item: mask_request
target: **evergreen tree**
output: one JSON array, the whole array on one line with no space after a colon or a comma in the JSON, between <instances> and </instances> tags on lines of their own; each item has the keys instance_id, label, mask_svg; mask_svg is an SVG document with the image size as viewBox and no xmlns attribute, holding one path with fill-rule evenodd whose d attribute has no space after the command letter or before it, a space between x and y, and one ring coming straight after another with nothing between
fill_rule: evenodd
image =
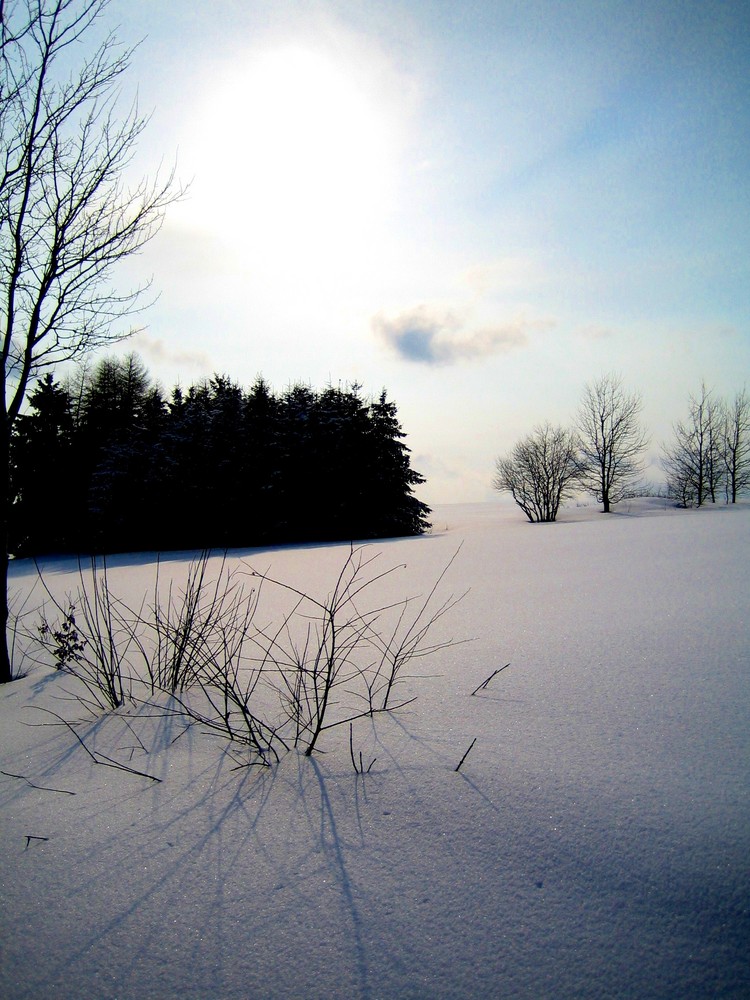
<instances>
[{"instance_id":1,"label":"evergreen tree","mask_svg":"<svg viewBox=\"0 0 750 1000\"><path fill-rule=\"evenodd\" d=\"M315 395L310 387L298 384L287 389L280 401L281 433L279 437L277 507L276 529L279 541L319 540L319 525L322 511L320 470L318 460L320 444L316 426Z\"/></svg>"},{"instance_id":2,"label":"evergreen tree","mask_svg":"<svg viewBox=\"0 0 750 1000\"><path fill-rule=\"evenodd\" d=\"M78 443L80 467L88 484L88 513L91 523L89 544L98 549L128 549L142 546L141 533L146 526L147 495L144 474L148 466L148 436L145 432L145 415L149 405L153 416L154 400L151 379L143 363L137 355L131 354L122 359L105 358L95 368L85 392Z\"/></svg>"},{"instance_id":3,"label":"evergreen tree","mask_svg":"<svg viewBox=\"0 0 750 1000\"><path fill-rule=\"evenodd\" d=\"M209 431L210 427L211 397L208 382L191 386L185 393L177 387L173 392L168 407L167 425L164 438L164 445L167 456L168 481L165 490L164 501L169 524L164 537L168 540L163 547L209 547L212 527L208 519L214 516L209 503L211 488L210 478L213 474Z\"/></svg>"},{"instance_id":4,"label":"evergreen tree","mask_svg":"<svg viewBox=\"0 0 750 1000\"><path fill-rule=\"evenodd\" d=\"M255 539L257 543L269 542L280 539L279 517L279 506L282 488L279 458L281 447L282 420L280 403L264 379L259 377L244 398L243 430L244 472L242 514L246 537Z\"/></svg>"},{"instance_id":5,"label":"evergreen tree","mask_svg":"<svg viewBox=\"0 0 750 1000\"><path fill-rule=\"evenodd\" d=\"M245 546L272 543L370 538L420 533L428 527L429 508L413 496L413 488L424 481L412 468L395 406L383 393L377 401L364 402L360 386L330 386L318 392L306 385L293 385L277 397L261 377L246 393L230 377L217 375L184 391L176 386L167 403L139 358L133 354L121 359L105 358L91 369L79 369L62 389L49 378L40 383L31 400L31 412L20 419L14 443L15 548L31 552L52 547L83 551ZM55 488L57 518L50 518L49 492Z\"/></svg>"},{"instance_id":6,"label":"evergreen tree","mask_svg":"<svg viewBox=\"0 0 750 1000\"><path fill-rule=\"evenodd\" d=\"M430 508L413 495L413 488L424 483L425 479L411 468L409 448L403 443L405 434L398 419L396 404L388 400L385 389L376 402L370 405L370 433L369 452L370 462L367 479L369 489L366 521L371 527L371 537L390 537L421 534L430 527L429 519Z\"/></svg>"},{"instance_id":7,"label":"evergreen tree","mask_svg":"<svg viewBox=\"0 0 750 1000\"><path fill-rule=\"evenodd\" d=\"M208 482L207 515L211 529L211 545L223 547L233 544L237 544L237 540L247 536L248 528L244 516L244 499L246 491L246 458L244 446L244 424L245 408L244 395L240 387L228 377L215 375L209 384L209 449L212 472Z\"/></svg>"},{"instance_id":8,"label":"evergreen tree","mask_svg":"<svg viewBox=\"0 0 750 1000\"><path fill-rule=\"evenodd\" d=\"M66 390L55 382L49 372L43 379L39 379L29 398L30 412L18 416L11 444L11 479L13 502L11 513L11 550L18 554L69 549L73 545L76 499L70 488L73 422L71 400Z\"/></svg>"}]
</instances>

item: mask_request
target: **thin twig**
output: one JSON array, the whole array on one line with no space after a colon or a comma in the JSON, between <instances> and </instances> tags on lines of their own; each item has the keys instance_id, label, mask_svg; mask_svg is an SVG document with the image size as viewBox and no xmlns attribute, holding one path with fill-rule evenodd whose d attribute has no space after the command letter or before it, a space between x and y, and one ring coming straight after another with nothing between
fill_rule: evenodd
<instances>
[{"instance_id":1,"label":"thin twig","mask_svg":"<svg viewBox=\"0 0 750 1000\"><path fill-rule=\"evenodd\" d=\"M26 835L26 843L25 850L29 850L28 849L32 840L41 841L48 841L49 839L48 837L33 835Z\"/></svg>"},{"instance_id":2,"label":"thin twig","mask_svg":"<svg viewBox=\"0 0 750 1000\"><path fill-rule=\"evenodd\" d=\"M477 737L475 737L456 767L454 772L458 772L474 746L477 741Z\"/></svg>"},{"instance_id":3,"label":"thin twig","mask_svg":"<svg viewBox=\"0 0 750 1000\"><path fill-rule=\"evenodd\" d=\"M354 752L353 741L353 724L350 722L349 728L350 732L349 744L352 763L355 771L359 775L368 774L378 758L373 758L366 770L364 767L362 751L358 751L359 760L359 764L357 763Z\"/></svg>"},{"instance_id":4,"label":"thin twig","mask_svg":"<svg viewBox=\"0 0 750 1000\"><path fill-rule=\"evenodd\" d=\"M149 752L145 746L143 742L135 731L133 727L126 718L122 718L122 720L125 725L132 734L135 739L144 753L148 755ZM135 747L129 748L129 747L125 749L135 750Z\"/></svg>"},{"instance_id":5,"label":"thin twig","mask_svg":"<svg viewBox=\"0 0 750 1000\"><path fill-rule=\"evenodd\" d=\"M50 710L39 707L38 711L46 712L56 718L64 725L68 728L95 764L112 767L129 773L147 778L157 783L161 783L162 779L139 770L131 768L102 754L97 754L90 750L78 733L77 733L72 725L60 716Z\"/></svg>"},{"instance_id":6,"label":"thin twig","mask_svg":"<svg viewBox=\"0 0 750 1000\"><path fill-rule=\"evenodd\" d=\"M497 669L482 682L475 690L471 692L471 696L475 695L481 690L486 689L491 680L498 674L503 670L507 668L511 663L506 663L505 665Z\"/></svg>"},{"instance_id":7,"label":"thin twig","mask_svg":"<svg viewBox=\"0 0 750 1000\"><path fill-rule=\"evenodd\" d=\"M75 795L76 793L72 791L53 788L37 785L24 776L1 770L0 773L6 776L23 780L34 789L54 792L62 794Z\"/></svg>"}]
</instances>

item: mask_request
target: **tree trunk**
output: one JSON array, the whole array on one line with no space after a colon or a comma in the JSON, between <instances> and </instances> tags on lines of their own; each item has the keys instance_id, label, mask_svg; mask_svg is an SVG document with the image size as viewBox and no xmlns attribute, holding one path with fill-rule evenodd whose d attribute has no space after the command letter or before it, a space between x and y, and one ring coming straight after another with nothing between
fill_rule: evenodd
<instances>
[{"instance_id":1,"label":"tree trunk","mask_svg":"<svg viewBox=\"0 0 750 1000\"><path fill-rule=\"evenodd\" d=\"M12 673L8 642L9 600L8 590L9 562L9 526L10 504L10 470L9 421L6 415L0 422L0 476L2 480L0 488L0 627L2 634L0 641L0 683L6 683L12 680Z\"/></svg>"}]
</instances>

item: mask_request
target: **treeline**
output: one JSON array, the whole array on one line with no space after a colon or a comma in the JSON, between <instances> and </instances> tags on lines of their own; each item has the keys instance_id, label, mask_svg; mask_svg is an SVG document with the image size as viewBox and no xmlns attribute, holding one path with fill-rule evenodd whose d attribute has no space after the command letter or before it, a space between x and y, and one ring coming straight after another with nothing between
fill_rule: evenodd
<instances>
[{"instance_id":1,"label":"treeline","mask_svg":"<svg viewBox=\"0 0 750 1000\"><path fill-rule=\"evenodd\" d=\"M10 531L10 550L20 556L52 551L75 552L250 546L291 542L342 540L413 535L426 531L430 509L414 497L413 488L425 480L412 468L395 404L383 393L373 401L362 397L361 387L315 389L297 384L277 395L261 377L246 391L229 378L218 374L185 390L175 387L167 398L135 353L122 358L106 358L59 384L51 374L38 381L29 398L29 412L19 417L12 442L11 463L13 497Z\"/></svg>"},{"instance_id":2,"label":"treeline","mask_svg":"<svg viewBox=\"0 0 750 1000\"><path fill-rule=\"evenodd\" d=\"M662 448L662 462L666 477L668 495L685 507L697 507L722 500L727 503L735 503L739 497L750 492L750 398L744 388L729 399L722 398L702 383L698 393L689 397L687 418L674 424L674 439Z\"/></svg>"},{"instance_id":3,"label":"treeline","mask_svg":"<svg viewBox=\"0 0 750 1000\"><path fill-rule=\"evenodd\" d=\"M650 439L641 425L642 398L626 389L618 375L608 374L587 385L572 427L539 425L506 455L498 457L493 485L496 490L509 493L531 522L550 522L556 519L560 506L582 492L601 502L604 513L624 499L654 488L643 485L644 453ZM750 491L750 398L744 388L726 401L702 384L698 394L689 398L689 418L674 425L674 441L662 446L662 467L666 478L664 493L681 507L694 507L717 502L733 503Z\"/></svg>"}]
</instances>

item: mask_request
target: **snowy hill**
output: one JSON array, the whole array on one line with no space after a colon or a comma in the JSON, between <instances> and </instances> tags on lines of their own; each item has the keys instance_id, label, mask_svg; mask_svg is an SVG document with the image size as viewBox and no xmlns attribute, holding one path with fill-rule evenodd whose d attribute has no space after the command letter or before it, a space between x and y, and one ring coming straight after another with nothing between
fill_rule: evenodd
<instances>
[{"instance_id":1,"label":"snowy hill","mask_svg":"<svg viewBox=\"0 0 750 1000\"><path fill-rule=\"evenodd\" d=\"M384 566L407 565L387 580L395 597L426 592L459 548L441 589L466 598L436 626L437 638L471 639L411 664L403 693L417 699L400 713L355 723L353 744L372 770L356 775L344 727L325 733L313 758L291 751L273 768L248 767L228 743L176 718L125 710L87 722L73 732L40 707L72 722L83 717L67 676L41 664L0 691L0 792L3 852L0 994L9 1000L296 998L455 998L750 997L750 504L682 512L645 499L604 517L593 507L568 508L556 525L528 525L516 509L493 503L436 508L431 536L371 543ZM349 547L330 545L248 551L229 554L315 595L330 591ZM114 557L109 567L111 589L137 603L153 584L152 556ZM61 558L42 567L48 587L60 598L76 587L76 565ZM14 589L21 596L33 587L35 567L20 561L13 566ZM184 580L189 554L163 558L160 573ZM162 781L95 763L87 748ZM473 696L480 683L509 661L510 665Z\"/></svg>"}]
</instances>

